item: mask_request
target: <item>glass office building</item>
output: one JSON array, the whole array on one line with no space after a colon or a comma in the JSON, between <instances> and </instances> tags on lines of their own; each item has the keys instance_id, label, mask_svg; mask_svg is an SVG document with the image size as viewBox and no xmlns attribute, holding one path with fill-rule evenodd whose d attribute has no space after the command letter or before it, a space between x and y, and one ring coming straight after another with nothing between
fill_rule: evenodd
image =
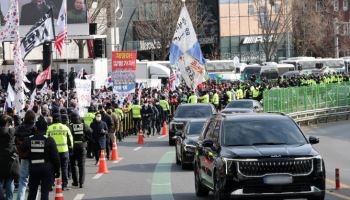
<instances>
[{"instance_id":1,"label":"glass office building","mask_svg":"<svg viewBox=\"0 0 350 200\"><path fill-rule=\"evenodd\" d=\"M221 59L232 59L236 56L239 57L241 62L248 62L253 63L263 61L265 61L265 55L261 45L262 37L262 33L259 21L259 16L258 9L260 12L263 8L257 9L256 7L255 0L219 0L220 26L220 49ZM274 59L277 60L284 57L289 57L293 55L292 48L292 34L287 32L283 40L279 46ZM278 3L277 2L273 9L279 10Z\"/></svg>"}]
</instances>

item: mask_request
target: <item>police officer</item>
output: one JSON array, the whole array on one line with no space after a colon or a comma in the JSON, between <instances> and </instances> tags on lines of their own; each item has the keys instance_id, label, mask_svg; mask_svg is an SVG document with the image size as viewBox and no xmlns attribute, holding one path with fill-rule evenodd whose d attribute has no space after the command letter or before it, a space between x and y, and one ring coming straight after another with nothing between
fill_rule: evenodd
<instances>
[{"instance_id":1,"label":"police officer","mask_svg":"<svg viewBox=\"0 0 350 200\"><path fill-rule=\"evenodd\" d=\"M83 116L83 120L86 125L90 127L91 123L92 123L95 117L96 109L94 106L91 106L88 108L88 112ZM93 158L94 146L93 141L88 141L87 144L87 157L89 158Z\"/></svg>"},{"instance_id":2,"label":"police officer","mask_svg":"<svg viewBox=\"0 0 350 200\"><path fill-rule=\"evenodd\" d=\"M192 92L190 97L188 99L188 103L193 104L197 104L198 102L198 98L194 92Z\"/></svg>"},{"instance_id":3,"label":"police officer","mask_svg":"<svg viewBox=\"0 0 350 200\"><path fill-rule=\"evenodd\" d=\"M68 184L68 173L69 153L69 149L73 149L73 138L70 130L66 125L62 124L61 123L61 118L60 114L53 114L53 124L48 127L46 134L47 135L52 137L56 143L59 154L61 167L62 179L62 189L64 190L68 190L67 186Z\"/></svg>"},{"instance_id":4,"label":"police officer","mask_svg":"<svg viewBox=\"0 0 350 200\"><path fill-rule=\"evenodd\" d=\"M199 98L200 102L203 103L209 103L209 99L210 99L209 95L207 91L204 91L203 94L203 96Z\"/></svg>"},{"instance_id":5,"label":"police officer","mask_svg":"<svg viewBox=\"0 0 350 200\"><path fill-rule=\"evenodd\" d=\"M162 108L163 112L163 119L162 123L163 125L164 121L168 121L168 117L170 108L168 101L164 100L167 99L163 96L162 95L160 102L159 100L159 104Z\"/></svg>"},{"instance_id":6,"label":"police officer","mask_svg":"<svg viewBox=\"0 0 350 200\"><path fill-rule=\"evenodd\" d=\"M215 92L212 98L211 103L216 107L214 108L219 109L219 105L220 101L219 100L219 96L218 91L215 91Z\"/></svg>"},{"instance_id":7,"label":"police officer","mask_svg":"<svg viewBox=\"0 0 350 200\"><path fill-rule=\"evenodd\" d=\"M41 200L49 200L49 192L51 189L54 177L59 178L60 176L60 162L59 155L55 141L51 137L45 136L47 135L37 133L25 140L19 148L23 151L30 150L29 158L30 162L29 167L29 191L28 200L35 200L37 195L38 186L41 185Z\"/></svg>"},{"instance_id":8,"label":"police officer","mask_svg":"<svg viewBox=\"0 0 350 200\"><path fill-rule=\"evenodd\" d=\"M136 100L134 104L131 107L132 116L134 127L134 135L138 135L137 134L141 127L141 113L142 107L137 100Z\"/></svg>"},{"instance_id":9,"label":"police officer","mask_svg":"<svg viewBox=\"0 0 350 200\"><path fill-rule=\"evenodd\" d=\"M73 136L74 144L73 150L71 155L70 156L70 160L72 175L73 182L72 185L78 187L83 188L84 184L85 176L85 169L86 151L87 141L92 140L91 138L92 133L92 129L81 121L80 116L76 113L72 113L71 116L71 122L69 127ZM77 166L78 164L79 174L79 179L78 181L77 174Z\"/></svg>"}]
</instances>

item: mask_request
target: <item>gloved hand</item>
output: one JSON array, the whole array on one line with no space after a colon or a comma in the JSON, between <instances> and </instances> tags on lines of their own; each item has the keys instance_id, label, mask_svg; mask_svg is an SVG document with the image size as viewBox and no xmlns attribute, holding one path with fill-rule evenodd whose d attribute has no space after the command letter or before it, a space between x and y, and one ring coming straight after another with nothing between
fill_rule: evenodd
<instances>
[{"instance_id":1,"label":"gloved hand","mask_svg":"<svg viewBox=\"0 0 350 200\"><path fill-rule=\"evenodd\" d=\"M59 171L55 173L55 178L60 178L60 172Z\"/></svg>"}]
</instances>

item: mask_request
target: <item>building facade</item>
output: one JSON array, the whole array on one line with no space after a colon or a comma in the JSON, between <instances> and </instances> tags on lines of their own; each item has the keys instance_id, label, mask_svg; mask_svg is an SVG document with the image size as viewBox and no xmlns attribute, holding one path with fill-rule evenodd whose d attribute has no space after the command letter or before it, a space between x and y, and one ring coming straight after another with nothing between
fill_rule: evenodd
<instances>
[{"instance_id":1,"label":"building facade","mask_svg":"<svg viewBox=\"0 0 350 200\"><path fill-rule=\"evenodd\" d=\"M265 61L266 59L264 51L262 47L263 33L260 20L262 19L261 15L263 14L262 10L267 9L267 7L263 8L264 7L257 8L257 5L254 0L219 0L220 22L220 51L222 59L233 59L236 55L240 60L242 62L248 62L252 63ZM280 33L284 34L283 41L278 46L274 60L285 57L289 57L293 55L292 38L290 33ZM279 5L277 2L273 8L274 12L278 12Z\"/></svg>"},{"instance_id":2,"label":"building facade","mask_svg":"<svg viewBox=\"0 0 350 200\"><path fill-rule=\"evenodd\" d=\"M176 23L179 16L181 1L177 8L171 8L175 5L169 2L173 0L123 0L123 7L124 11L123 18L117 22L119 29L120 49L127 50L138 50L138 59L143 60L160 60L164 59L159 52L164 44L168 50L174 32ZM206 58L213 59L219 59L219 23L218 0L187 0L186 4L190 13L194 10L189 8L191 1L200 2L197 4L202 6L197 7L195 12L196 16L192 21L204 20L204 24L193 22L195 27L202 50ZM155 24L161 24L168 35L164 37L159 36L160 34L151 33L153 28L157 29L156 32L164 31ZM165 19L163 18L167 11L170 17L169 20L169 25ZM167 42L162 41L162 39L167 39ZM140 30L145 30L140 34ZM204 11L200 9L206 9Z\"/></svg>"}]
</instances>

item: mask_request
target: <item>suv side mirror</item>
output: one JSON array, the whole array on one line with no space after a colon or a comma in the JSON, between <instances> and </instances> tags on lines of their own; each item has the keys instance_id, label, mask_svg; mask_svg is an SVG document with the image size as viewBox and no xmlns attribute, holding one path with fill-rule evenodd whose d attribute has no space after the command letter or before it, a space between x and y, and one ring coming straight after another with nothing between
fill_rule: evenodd
<instances>
[{"instance_id":1,"label":"suv side mirror","mask_svg":"<svg viewBox=\"0 0 350 200\"><path fill-rule=\"evenodd\" d=\"M309 139L310 144L318 144L320 142L319 139L319 138L312 136L310 136Z\"/></svg>"},{"instance_id":2,"label":"suv side mirror","mask_svg":"<svg viewBox=\"0 0 350 200\"><path fill-rule=\"evenodd\" d=\"M204 140L202 144L203 147L212 148L214 144L215 143L211 140Z\"/></svg>"}]
</instances>

